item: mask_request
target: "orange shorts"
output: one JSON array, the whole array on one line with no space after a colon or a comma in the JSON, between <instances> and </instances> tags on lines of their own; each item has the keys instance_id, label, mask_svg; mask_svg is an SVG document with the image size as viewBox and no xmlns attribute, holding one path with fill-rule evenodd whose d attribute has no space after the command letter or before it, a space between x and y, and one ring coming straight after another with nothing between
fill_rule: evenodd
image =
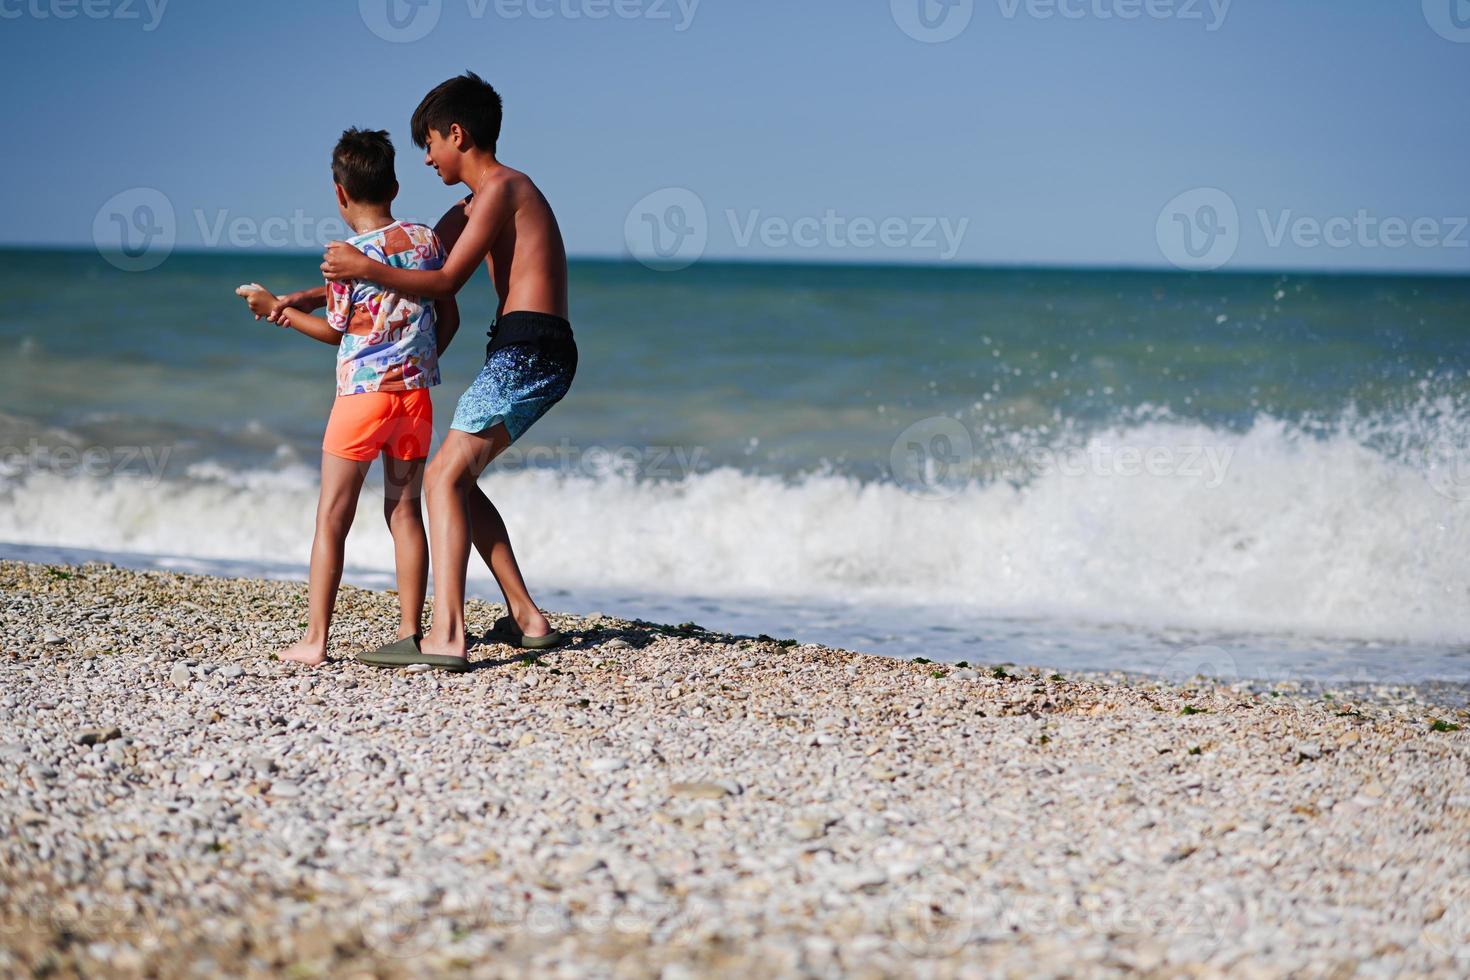
<instances>
[{"instance_id":1,"label":"orange shorts","mask_svg":"<svg viewBox=\"0 0 1470 980\"><path fill-rule=\"evenodd\" d=\"M428 457L432 438L433 411L429 388L419 388L400 392L369 392L338 396L331 411L323 441L323 451L348 460L370 461L381 452L399 460L416 460Z\"/></svg>"}]
</instances>

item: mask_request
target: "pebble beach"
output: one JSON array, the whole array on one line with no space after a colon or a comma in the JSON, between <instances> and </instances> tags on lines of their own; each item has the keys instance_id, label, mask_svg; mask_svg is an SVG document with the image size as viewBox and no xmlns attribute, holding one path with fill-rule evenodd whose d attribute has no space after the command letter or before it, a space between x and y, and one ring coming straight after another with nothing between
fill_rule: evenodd
<instances>
[{"instance_id":1,"label":"pebble beach","mask_svg":"<svg viewBox=\"0 0 1470 980\"><path fill-rule=\"evenodd\" d=\"M1470 717L1461 703L1394 691L1274 691L1238 684L1056 674L1041 667L931 663L619 618L615 611L547 615L570 643L533 659L492 643L471 649L477 669L463 675L369 669L350 656L393 638L395 596L344 588L327 666L312 670L271 660L270 652L296 638L307 607L304 583L0 562L0 975L502 976L605 977L1465 976L1470 970ZM472 601L470 629L484 632L504 608Z\"/></svg>"}]
</instances>

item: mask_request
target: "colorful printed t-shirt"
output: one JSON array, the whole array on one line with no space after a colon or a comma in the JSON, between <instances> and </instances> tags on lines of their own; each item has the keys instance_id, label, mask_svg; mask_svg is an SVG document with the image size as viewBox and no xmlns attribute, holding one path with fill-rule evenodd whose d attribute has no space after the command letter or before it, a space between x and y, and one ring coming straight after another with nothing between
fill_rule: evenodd
<instances>
[{"instance_id":1,"label":"colorful printed t-shirt","mask_svg":"<svg viewBox=\"0 0 1470 980\"><path fill-rule=\"evenodd\" d=\"M328 283L327 321L333 328L344 333L338 350L337 389L338 396L378 391L389 392L431 387L440 383L433 301L401 294L363 279ZM370 257L394 267L421 270L438 270L444 262L444 250L432 229L422 225L395 221L389 226L350 238L347 242Z\"/></svg>"}]
</instances>

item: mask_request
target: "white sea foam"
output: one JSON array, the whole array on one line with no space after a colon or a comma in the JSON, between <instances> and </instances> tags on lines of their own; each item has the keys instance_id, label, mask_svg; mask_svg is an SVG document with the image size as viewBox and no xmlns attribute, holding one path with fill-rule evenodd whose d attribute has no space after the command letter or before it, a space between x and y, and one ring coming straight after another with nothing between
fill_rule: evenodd
<instances>
[{"instance_id":1,"label":"white sea foam","mask_svg":"<svg viewBox=\"0 0 1470 980\"><path fill-rule=\"evenodd\" d=\"M1436 643L1470 639L1470 485L1456 480L1466 460L1463 441L1439 437L1419 451L1385 450L1384 426L1364 421L1312 434L1266 416L1242 433L1166 420L1098 432L1023 482L991 480L934 500L898 485L824 473L789 480L724 468L666 482L524 470L488 474L481 483L503 509L527 575L539 587L604 588L728 596L869 600L907 606L943 605L987 616L1050 616L1138 625L1274 631ZM136 476L99 479L31 471L7 478L0 516L0 539L24 544L293 564L307 562L315 501L315 474L305 468L247 475L207 464L191 468L187 479L152 485ZM391 546L373 489L368 490L349 544L349 563L367 569L392 569ZM1186 467L1187 455L1208 446L1224 468ZM1151 452L1173 466L1127 465Z\"/></svg>"}]
</instances>

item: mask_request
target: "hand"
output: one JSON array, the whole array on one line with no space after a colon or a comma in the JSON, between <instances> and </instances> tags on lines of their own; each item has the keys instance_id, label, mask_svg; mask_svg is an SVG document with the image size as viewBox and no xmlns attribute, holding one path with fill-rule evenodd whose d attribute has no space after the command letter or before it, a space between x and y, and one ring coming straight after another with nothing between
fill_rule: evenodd
<instances>
[{"instance_id":1,"label":"hand","mask_svg":"<svg viewBox=\"0 0 1470 980\"><path fill-rule=\"evenodd\" d=\"M320 305L313 294L313 290L301 290L277 298L276 302L266 319L270 322L284 327L288 326L284 317L285 312L291 308L309 314L313 313Z\"/></svg>"},{"instance_id":2,"label":"hand","mask_svg":"<svg viewBox=\"0 0 1470 980\"><path fill-rule=\"evenodd\" d=\"M257 284L253 283L236 287L236 295L243 297L257 320L271 316L278 301L276 296Z\"/></svg>"},{"instance_id":3,"label":"hand","mask_svg":"<svg viewBox=\"0 0 1470 980\"><path fill-rule=\"evenodd\" d=\"M333 241L327 246L321 268L324 278L329 281L338 281L368 278L373 264L372 260L348 243L340 241Z\"/></svg>"}]
</instances>

